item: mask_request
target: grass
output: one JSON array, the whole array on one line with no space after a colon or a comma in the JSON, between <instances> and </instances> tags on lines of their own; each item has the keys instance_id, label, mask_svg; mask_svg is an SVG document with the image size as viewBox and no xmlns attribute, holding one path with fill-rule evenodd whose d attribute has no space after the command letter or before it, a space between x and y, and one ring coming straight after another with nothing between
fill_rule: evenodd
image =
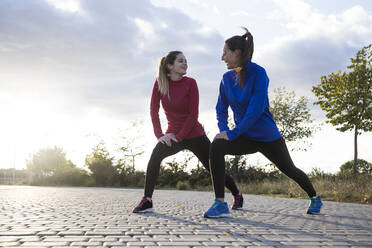
<instances>
[{"instance_id":1,"label":"grass","mask_svg":"<svg viewBox=\"0 0 372 248\"><path fill-rule=\"evenodd\" d=\"M341 202L346 202L366 204L372 204L372 175L359 174L355 176L349 175L337 175L321 173L315 173L311 176L311 180L317 193L321 196L323 200L327 200ZM267 195L279 197L308 198L307 194L297 185L297 183L283 175L276 179L271 180L267 179L260 181L253 181L246 183L240 183L239 186L240 191L244 194ZM179 181L176 186L157 186L156 189L175 189L184 190L207 191L213 191L212 185L203 186L199 185L191 185L189 181L185 180L186 181ZM137 181L137 185L132 185L132 187L143 188L144 180ZM57 185L55 184L43 184L39 182L34 183L30 185ZM91 185L84 184L80 186L95 186L91 178Z\"/></svg>"},{"instance_id":2,"label":"grass","mask_svg":"<svg viewBox=\"0 0 372 248\"><path fill-rule=\"evenodd\" d=\"M318 178L314 178L311 180L317 192L322 198L323 200L327 200L341 202L347 202L367 204L371 204L372 188L372 180L370 176L359 176L352 178L332 177ZM243 193L248 194L266 195L299 198L308 198L307 194L291 179L286 178L280 180L270 181L266 180L261 182L253 182L246 184L239 184L239 188Z\"/></svg>"},{"instance_id":3,"label":"grass","mask_svg":"<svg viewBox=\"0 0 372 248\"><path fill-rule=\"evenodd\" d=\"M354 177L350 176L346 177L333 175L323 175L311 178L311 180L317 193L321 196L322 200L357 203L364 204L372 204L372 176L368 175L358 175ZM258 182L243 183L239 183L238 186L240 190L243 194L266 195L278 197L303 198L308 198L307 194L300 187L296 182L286 177L281 178L283 179L256 181ZM213 191L213 187L210 185L206 186L194 185L192 187L186 182L180 182L176 188L180 190L212 191ZM167 189L174 189L172 186Z\"/></svg>"}]
</instances>

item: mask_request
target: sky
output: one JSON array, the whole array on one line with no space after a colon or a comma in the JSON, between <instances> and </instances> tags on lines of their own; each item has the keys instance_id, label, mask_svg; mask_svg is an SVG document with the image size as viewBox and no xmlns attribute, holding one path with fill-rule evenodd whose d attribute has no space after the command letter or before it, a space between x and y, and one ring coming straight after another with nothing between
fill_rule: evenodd
<instances>
[{"instance_id":1,"label":"sky","mask_svg":"<svg viewBox=\"0 0 372 248\"><path fill-rule=\"evenodd\" d=\"M312 104L316 99L311 91L312 87L320 83L320 76L339 71L344 71L358 50L372 42L372 2L368 0L311 0L261 0L215 1L188 0L180 1L166 0L108 1L92 0L1 0L0 8L0 168L25 169L27 162L38 149L57 146L64 149L67 158L80 167L84 167L84 159L94 145L103 140L112 154L119 157L118 149L128 138L136 141L138 146L143 146L145 153L136 160L136 168L145 170L152 149L157 141L153 133L149 112L149 104L159 59L173 49L184 51L189 65L187 76L195 78L199 86L200 103L199 121L203 124L210 139L218 132L215 111L219 83L226 68L220 57L225 40L234 35L244 34L241 26L247 27L254 36L255 50L252 60L265 68L270 79L269 94L276 88L282 87L308 98L313 120L319 125L326 121L325 113ZM309 141L312 145L305 151L293 151L291 155L297 167L308 173L315 167L327 172L337 172L340 165L353 158L353 132L341 133L329 124L323 124ZM367 151L372 141L372 133L363 133L358 137L359 157L372 163L372 153ZM269 163L261 154L247 156L249 164L256 165ZM164 113L160 111L164 131L166 127ZM297 144L288 144L293 149Z\"/></svg>"}]
</instances>

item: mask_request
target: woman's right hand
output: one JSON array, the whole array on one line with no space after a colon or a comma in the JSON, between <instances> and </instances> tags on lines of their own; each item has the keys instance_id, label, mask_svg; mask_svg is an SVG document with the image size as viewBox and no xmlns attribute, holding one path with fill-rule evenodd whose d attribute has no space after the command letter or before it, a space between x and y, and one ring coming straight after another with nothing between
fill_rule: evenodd
<instances>
[{"instance_id":1,"label":"woman's right hand","mask_svg":"<svg viewBox=\"0 0 372 248\"><path fill-rule=\"evenodd\" d=\"M172 145L171 142L172 140L176 142L178 142L176 138L175 139L175 135L171 133L168 133L158 139L158 141L162 143L163 144L165 144L170 147Z\"/></svg>"}]
</instances>

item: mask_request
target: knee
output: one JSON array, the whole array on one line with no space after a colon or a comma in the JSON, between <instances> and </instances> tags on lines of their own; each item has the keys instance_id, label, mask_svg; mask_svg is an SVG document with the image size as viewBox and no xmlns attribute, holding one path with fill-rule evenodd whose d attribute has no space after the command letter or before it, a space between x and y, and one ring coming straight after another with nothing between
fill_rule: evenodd
<instances>
[{"instance_id":1,"label":"knee","mask_svg":"<svg viewBox=\"0 0 372 248\"><path fill-rule=\"evenodd\" d=\"M163 144L159 142L155 147L152 152L150 157L150 161L156 161L160 163L164 158L165 150L167 148L166 145Z\"/></svg>"},{"instance_id":2,"label":"knee","mask_svg":"<svg viewBox=\"0 0 372 248\"><path fill-rule=\"evenodd\" d=\"M305 173L304 172L295 166L293 163L289 162L284 165L277 166L281 172L282 172L289 177L293 179L297 178L295 177L303 176L301 175Z\"/></svg>"}]
</instances>

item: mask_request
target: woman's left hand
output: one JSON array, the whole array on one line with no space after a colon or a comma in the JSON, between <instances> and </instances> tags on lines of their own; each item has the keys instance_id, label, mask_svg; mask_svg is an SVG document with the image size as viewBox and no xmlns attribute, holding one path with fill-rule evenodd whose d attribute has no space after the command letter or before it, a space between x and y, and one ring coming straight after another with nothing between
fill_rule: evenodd
<instances>
[{"instance_id":1,"label":"woman's left hand","mask_svg":"<svg viewBox=\"0 0 372 248\"><path fill-rule=\"evenodd\" d=\"M215 136L214 141L216 139L220 139L229 140L228 136L227 135L226 131L224 131L219 133Z\"/></svg>"}]
</instances>

